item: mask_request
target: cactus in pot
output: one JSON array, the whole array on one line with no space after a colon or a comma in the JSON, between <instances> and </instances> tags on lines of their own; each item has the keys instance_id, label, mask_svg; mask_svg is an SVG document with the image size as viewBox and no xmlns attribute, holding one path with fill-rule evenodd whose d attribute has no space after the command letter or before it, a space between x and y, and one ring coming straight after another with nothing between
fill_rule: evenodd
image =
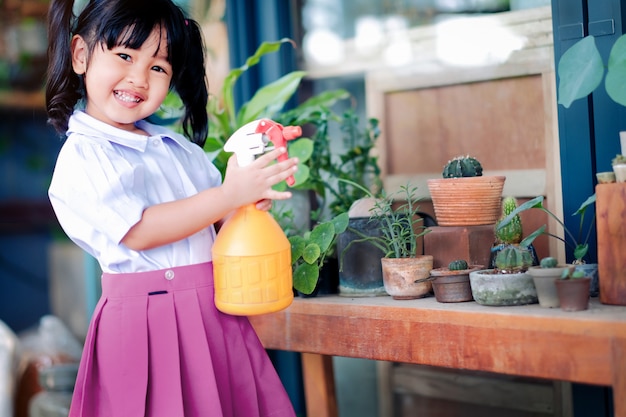
<instances>
[{"instance_id":1,"label":"cactus in pot","mask_svg":"<svg viewBox=\"0 0 626 417\"><path fill-rule=\"evenodd\" d=\"M560 303L556 289L555 280L560 278L562 272L569 269L571 265L560 265L555 257L543 257L538 265L528 268L528 273L532 276L535 287L537 291L538 300L541 307L552 308L560 307Z\"/></svg>"},{"instance_id":2,"label":"cactus in pot","mask_svg":"<svg viewBox=\"0 0 626 417\"><path fill-rule=\"evenodd\" d=\"M503 219L510 217L512 213L516 210L518 206L516 198L508 196L503 199L502 204L501 214L499 219L495 226L495 242L491 249L490 264L491 269L496 267L496 258L500 251L510 245L517 245L522 242L523 234L523 228L521 218L519 214L513 215L508 223L503 227L499 226ZM532 260L532 265L538 265L539 261L534 247L531 242L524 245L530 253Z\"/></svg>"},{"instance_id":3,"label":"cactus in pot","mask_svg":"<svg viewBox=\"0 0 626 417\"><path fill-rule=\"evenodd\" d=\"M487 225L495 223L499 215L503 188L505 180L505 176L483 175L483 168L481 162L475 157L468 155L459 155L444 163L441 178L432 178L427 180L428 189L433 203L437 224L441 226L464 226Z\"/></svg>"},{"instance_id":4,"label":"cactus in pot","mask_svg":"<svg viewBox=\"0 0 626 417\"><path fill-rule=\"evenodd\" d=\"M454 260L449 263L448 268L449 270L453 271L457 271L464 270L468 269L468 265L467 261L463 260Z\"/></svg>"},{"instance_id":5,"label":"cactus in pot","mask_svg":"<svg viewBox=\"0 0 626 417\"><path fill-rule=\"evenodd\" d=\"M495 261L495 268L470 272L470 283L473 296L476 302L483 305L491 305L495 306L532 304L538 302L537 292L531 275L526 272L533 265L533 256L523 240L521 244L508 245L498 252Z\"/></svg>"},{"instance_id":6,"label":"cactus in pot","mask_svg":"<svg viewBox=\"0 0 626 417\"><path fill-rule=\"evenodd\" d=\"M467 261L463 259L458 259L450 261L448 266L432 269L430 275L435 296L438 302L457 302L472 301L473 297L469 280L469 275L472 271L476 271L482 269L484 265L469 265Z\"/></svg>"},{"instance_id":7,"label":"cactus in pot","mask_svg":"<svg viewBox=\"0 0 626 417\"><path fill-rule=\"evenodd\" d=\"M546 257L541 259L540 263L540 267L545 269L546 268L555 268L558 264L558 262L556 258L550 257Z\"/></svg>"},{"instance_id":8,"label":"cactus in pot","mask_svg":"<svg viewBox=\"0 0 626 417\"><path fill-rule=\"evenodd\" d=\"M521 242L523 233L522 224L520 216L517 215L512 218L511 222L504 227L495 230L496 243L501 244L516 244ZM515 198L507 195L502 202L502 213L500 219L501 220L511 214L517 207L517 202Z\"/></svg>"},{"instance_id":9,"label":"cactus in pot","mask_svg":"<svg viewBox=\"0 0 626 417\"><path fill-rule=\"evenodd\" d=\"M498 253L495 260L496 270L500 273L505 273L512 274L527 271L530 266L532 266L533 261L531 253L526 247L515 245L508 245Z\"/></svg>"},{"instance_id":10,"label":"cactus in pot","mask_svg":"<svg viewBox=\"0 0 626 417\"><path fill-rule=\"evenodd\" d=\"M446 163L443 170L443 178L449 178L472 177L482 176L483 170L481 163L475 158L467 155L465 156L457 156Z\"/></svg>"}]
</instances>

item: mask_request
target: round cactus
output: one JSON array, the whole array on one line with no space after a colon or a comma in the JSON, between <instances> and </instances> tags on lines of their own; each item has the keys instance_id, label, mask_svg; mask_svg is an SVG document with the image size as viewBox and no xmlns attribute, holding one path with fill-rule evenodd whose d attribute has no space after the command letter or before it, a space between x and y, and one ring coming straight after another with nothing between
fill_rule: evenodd
<instances>
[{"instance_id":1,"label":"round cactus","mask_svg":"<svg viewBox=\"0 0 626 417\"><path fill-rule=\"evenodd\" d=\"M558 263L557 259L556 259L552 257L546 257L541 259L540 264L541 268L554 268L556 267Z\"/></svg>"},{"instance_id":2,"label":"round cactus","mask_svg":"<svg viewBox=\"0 0 626 417\"><path fill-rule=\"evenodd\" d=\"M527 248L514 245L509 245L500 251L497 255L495 260L496 268L504 273L524 272L534 263L530 252Z\"/></svg>"},{"instance_id":3,"label":"round cactus","mask_svg":"<svg viewBox=\"0 0 626 417\"><path fill-rule=\"evenodd\" d=\"M468 269L468 265L467 261L463 260L453 260L453 261L449 263L448 268L450 270L464 270Z\"/></svg>"},{"instance_id":4,"label":"round cactus","mask_svg":"<svg viewBox=\"0 0 626 417\"><path fill-rule=\"evenodd\" d=\"M499 229L496 226L495 236L496 234L497 243L512 244L516 244L521 242L523 233L521 219L519 215L516 215L507 225ZM502 213L500 218L500 222L510 214L517 208L517 200L513 197L505 197L502 202Z\"/></svg>"},{"instance_id":5,"label":"round cactus","mask_svg":"<svg viewBox=\"0 0 626 417\"><path fill-rule=\"evenodd\" d=\"M476 159L468 155L466 156L458 156L447 162L447 163L444 167L443 174L443 178L473 177L482 176L482 167L479 161Z\"/></svg>"}]
</instances>

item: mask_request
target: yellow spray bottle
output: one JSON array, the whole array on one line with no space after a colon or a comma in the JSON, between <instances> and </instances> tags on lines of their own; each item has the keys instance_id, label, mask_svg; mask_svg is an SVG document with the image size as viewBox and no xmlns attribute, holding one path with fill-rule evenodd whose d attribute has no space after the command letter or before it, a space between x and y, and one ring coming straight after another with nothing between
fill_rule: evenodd
<instances>
[{"instance_id":1,"label":"yellow spray bottle","mask_svg":"<svg viewBox=\"0 0 626 417\"><path fill-rule=\"evenodd\" d=\"M212 253L214 270L215 302L217 308L222 312L234 315L255 315L275 312L288 307L293 300L291 253L291 245L281 228L270 213L256 209L254 203L240 208L222 225L213 246ZM224 151L236 153L239 166L244 166L252 162L256 155L265 152L267 144L271 142L275 147L286 146L286 141L301 136L301 128L297 126L283 126L268 119L260 119L244 126L234 133L225 145ZM295 179L291 177L286 180L289 185L293 185ZM286 159L288 155L284 154L278 160Z\"/></svg>"}]
</instances>

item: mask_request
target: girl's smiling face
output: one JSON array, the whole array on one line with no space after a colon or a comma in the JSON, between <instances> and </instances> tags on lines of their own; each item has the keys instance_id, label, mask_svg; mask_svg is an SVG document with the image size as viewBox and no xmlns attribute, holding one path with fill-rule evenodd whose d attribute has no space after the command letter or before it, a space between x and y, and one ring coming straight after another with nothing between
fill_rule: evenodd
<instances>
[{"instance_id":1,"label":"girl's smiling face","mask_svg":"<svg viewBox=\"0 0 626 417\"><path fill-rule=\"evenodd\" d=\"M72 62L74 71L78 74L83 74L86 92L86 113L99 120L117 128L137 133L144 133L135 127L134 123L151 115L160 107L168 92L172 78L172 66L167 60L167 34L157 26L139 49L132 49L121 45L108 49L105 44L97 45L90 57L85 39L77 35L72 40Z\"/></svg>"}]
</instances>

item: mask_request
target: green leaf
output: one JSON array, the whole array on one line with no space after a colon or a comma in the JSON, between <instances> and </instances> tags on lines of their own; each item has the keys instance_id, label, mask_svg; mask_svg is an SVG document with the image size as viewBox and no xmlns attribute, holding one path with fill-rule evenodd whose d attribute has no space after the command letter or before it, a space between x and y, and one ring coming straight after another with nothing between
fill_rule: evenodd
<instances>
[{"instance_id":1,"label":"green leaf","mask_svg":"<svg viewBox=\"0 0 626 417\"><path fill-rule=\"evenodd\" d=\"M608 63L608 70L605 81L605 87L607 92L611 99L622 106L626 106L626 36L622 35L617 40L613 46L610 53Z\"/></svg>"},{"instance_id":2,"label":"green leaf","mask_svg":"<svg viewBox=\"0 0 626 417\"><path fill-rule=\"evenodd\" d=\"M242 125L262 117L271 117L283 108L288 100L293 96L306 73L303 71L294 71L285 75L277 80L258 89L254 95L241 110L239 116L238 124Z\"/></svg>"},{"instance_id":3,"label":"green leaf","mask_svg":"<svg viewBox=\"0 0 626 417\"><path fill-rule=\"evenodd\" d=\"M307 138L301 138L296 140L288 142L288 151L290 157L297 157L300 163L303 163L310 159L314 149L314 143L311 139Z\"/></svg>"},{"instance_id":4,"label":"green leaf","mask_svg":"<svg viewBox=\"0 0 626 417\"><path fill-rule=\"evenodd\" d=\"M318 280L319 276L319 271L318 266L304 263L306 264L297 265L299 266L293 271L293 284L295 289L304 294L311 294L314 290Z\"/></svg>"},{"instance_id":5,"label":"green leaf","mask_svg":"<svg viewBox=\"0 0 626 417\"><path fill-rule=\"evenodd\" d=\"M348 213L341 213L330 220L333 224L335 233L338 234L342 233L347 229L349 222L349 217Z\"/></svg>"},{"instance_id":6,"label":"green leaf","mask_svg":"<svg viewBox=\"0 0 626 417\"><path fill-rule=\"evenodd\" d=\"M587 96L595 90L601 82L604 75L604 65L593 36L587 36L578 41L564 53L559 61L558 66L559 83L558 90L558 103L567 108L576 100Z\"/></svg>"},{"instance_id":7,"label":"green leaf","mask_svg":"<svg viewBox=\"0 0 626 417\"><path fill-rule=\"evenodd\" d=\"M309 167L301 163L297 165L298 169L294 174L295 183L294 183L293 187L296 187L301 184L306 182L308 180L309 176ZM281 184L283 183L285 182L281 182Z\"/></svg>"},{"instance_id":8,"label":"green leaf","mask_svg":"<svg viewBox=\"0 0 626 417\"><path fill-rule=\"evenodd\" d=\"M588 244L578 244L574 250L574 255L575 259L581 260L587 254L588 250Z\"/></svg>"},{"instance_id":9,"label":"green leaf","mask_svg":"<svg viewBox=\"0 0 626 417\"><path fill-rule=\"evenodd\" d=\"M573 215L584 215L588 206L595 203L596 199L596 195L594 192L594 194L587 198L581 205Z\"/></svg>"},{"instance_id":10,"label":"green leaf","mask_svg":"<svg viewBox=\"0 0 626 417\"><path fill-rule=\"evenodd\" d=\"M519 245L525 247L529 247L535 239L537 237L543 233L544 233L545 229L546 229L546 225L543 225L526 237L521 241Z\"/></svg>"},{"instance_id":11,"label":"green leaf","mask_svg":"<svg viewBox=\"0 0 626 417\"><path fill-rule=\"evenodd\" d=\"M293 44L292 40L285 38L274 42L265 42L261 43L253 55L246 60L245 64L238 68L231 70L225 78L222 86L221 97L223 101L225 110L231 121L231 126L236 124L234 97L234 85L241 75L251 67L259 63L261 57L269 53L275 52L279 50L283 43L289 42Z\"/></svg>"},{"instance_id":12,"label":"green leaf","mask_svg":"<svg viewBox=\"0 0 626 417\"><path fill-rule=\"evenodd\" d=\"M291 250L292 264L302 256L304 252L305 246L306 248L306 243L305 239L300 236L293 236L288 239L291 245Z\"/></svg>"},{"instance_id":13,"label":"green leaf","mask_svg":"<svg viewBox=\"0 0 626 417\"><path fill-rule=\"evenodd\" d=\"M303 260L307 263L312 264L316 263L320 256L322 252L320 246L316 243L308 243L304 249L302 256Z\"/></svg>"},{"instance_id":14,"label":"green leaf","mask_svg":"<svg viewBox=\"0 0 626 417\"><path fill-rule=\"evenodd\" d=\"M543 204L544 196L538 196L520 205L513 211L507 216L498 223L495 230L499 230L508 225L512 220L516 216L520 213L526 210L533 208L543 208Z\"/></svg>"},{"instance_id":15,"label":"green leaf","mask_svg":"<svg viewBox=\"0 0 626 417\"><path fill-rule=\"evenodd\" d=\"M335 230L334 225L330 222L324 222L314 227L311 232L310 239L311 242L315 242L321 250L322 252L326 252L332 243L334 239L335 235Z\"/></svg>"}]
</instances>

